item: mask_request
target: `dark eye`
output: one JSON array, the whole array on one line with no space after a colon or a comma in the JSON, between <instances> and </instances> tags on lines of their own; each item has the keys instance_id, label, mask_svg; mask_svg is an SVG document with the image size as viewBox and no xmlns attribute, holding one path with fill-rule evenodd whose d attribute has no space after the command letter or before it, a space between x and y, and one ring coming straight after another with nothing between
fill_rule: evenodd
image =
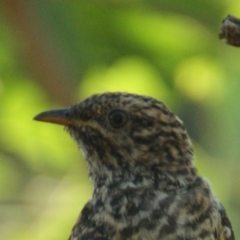
<instances>
[{"instance_id":1,"label":"dark eye","mask_svg":"<svg viewBox=\"0 0 240 240\"><path fill-rule=\"evenodd\" d=\"M109 120L111 125L116 128L118 128L122 127L127 123L128 119L128 118L127 114L123 111L119 110L114 110L116 111L111 112L109 116Z\"/></svg>"}]
</instances>

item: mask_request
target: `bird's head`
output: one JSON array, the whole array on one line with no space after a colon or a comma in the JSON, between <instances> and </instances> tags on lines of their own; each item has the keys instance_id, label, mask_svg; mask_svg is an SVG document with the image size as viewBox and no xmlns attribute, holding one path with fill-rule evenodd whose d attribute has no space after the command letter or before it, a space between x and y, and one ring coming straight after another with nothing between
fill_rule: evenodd
<instances>
[{"instance_id":1,"label":"bird's head","mask_svg":"<svg viewBox=\"0 0 240 240\"><path fill-rule=\"evenodd\" d=\"M64 125L71 136L75 139L82 151L88 163L90 177L94 179L100 176L119 174L151 174L153 169L168 172L174 175L181 174L185 174L191 171L192 167L192 150L190 141L181 120L177 117L162 103L152 98L143 96L125 93L105 93L103 94L93 95L77 105L64 109L48 111L41 113L34 118L36 120L54 123Z\"/></svg>"}]
</instances>

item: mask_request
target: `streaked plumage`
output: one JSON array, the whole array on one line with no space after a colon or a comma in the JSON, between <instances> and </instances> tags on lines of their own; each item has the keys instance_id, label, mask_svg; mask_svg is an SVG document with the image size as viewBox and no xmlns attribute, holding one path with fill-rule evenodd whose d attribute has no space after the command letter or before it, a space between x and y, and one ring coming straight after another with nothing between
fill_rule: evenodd
<instances>
[{"instance_id":1,"label":"streaked plumage","mask_svg":"<svg viewBox=\"0 0 240 240\"><path fill-rule=\"evenodd\" d=\"M180 119L173 114L164 104L152 98L126 93L107 93L94 95L80 103L67 109L44 112L35 117L36 120L45 121L65 125L66 129L78 144L86 159L89 171L89 175L94 187L93 195L82 211L72 231L70 240L201 240L234 240L234 234L229 220L224 209L213 194L207 181L198 175L193 163L193 153L192 146L184 126Z\"/></svg>"}]
</instances>

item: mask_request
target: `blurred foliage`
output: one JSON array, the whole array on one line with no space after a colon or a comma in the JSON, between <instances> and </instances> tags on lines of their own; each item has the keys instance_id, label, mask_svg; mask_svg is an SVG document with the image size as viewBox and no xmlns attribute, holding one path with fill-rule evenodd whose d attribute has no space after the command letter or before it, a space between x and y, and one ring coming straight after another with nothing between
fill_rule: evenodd
<instances>
[{"instance_id":1,"label":"blurred foliage","mask_svg":"<svg viewBox=\"0 0 240 240\"><path fill-rule=\"evenodd\" d=\"M42 124L32 121L32 117L41 111L74 103L94 93L109 91L125 91L154 96L164 102L183 119L195 146L197 158L196 164L200 173L209 179L217 195L227 210L236 233L236 239L240 237L240 193L239 189L240 181L240 130L239 126L240 118L239 96L240 86L239 49L228 46L217 38L221 21L228 13L240 16L240 7L238 1L213 0L179 1L132 0L50 1L3 0L0 4L0 115L0 238L15 240L46 239L67 239L80 210L91 194L91 186L87 178L86 165L73 142L59 127L49 124Z\"/></svg>"}]
</instances>

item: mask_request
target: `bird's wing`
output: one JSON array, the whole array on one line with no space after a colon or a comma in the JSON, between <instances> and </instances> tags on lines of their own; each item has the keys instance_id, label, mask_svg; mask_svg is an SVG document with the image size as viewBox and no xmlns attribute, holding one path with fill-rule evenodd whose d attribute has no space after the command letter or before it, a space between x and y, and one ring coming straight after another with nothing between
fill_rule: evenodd
<instances>
[{"instance_id":1,"label":"bird's wing","mask_svg":"<svg viewBox=\"0 0 240 240\"><path fill-rule=\"evenodd\" d=\"M221 205L220 204L219 214L220 212L221 219L221 223L220 223L215 235L216 235L216 240L235 240L234 234L231 223L223 206Z\"/></svg>"}]
</instances>

